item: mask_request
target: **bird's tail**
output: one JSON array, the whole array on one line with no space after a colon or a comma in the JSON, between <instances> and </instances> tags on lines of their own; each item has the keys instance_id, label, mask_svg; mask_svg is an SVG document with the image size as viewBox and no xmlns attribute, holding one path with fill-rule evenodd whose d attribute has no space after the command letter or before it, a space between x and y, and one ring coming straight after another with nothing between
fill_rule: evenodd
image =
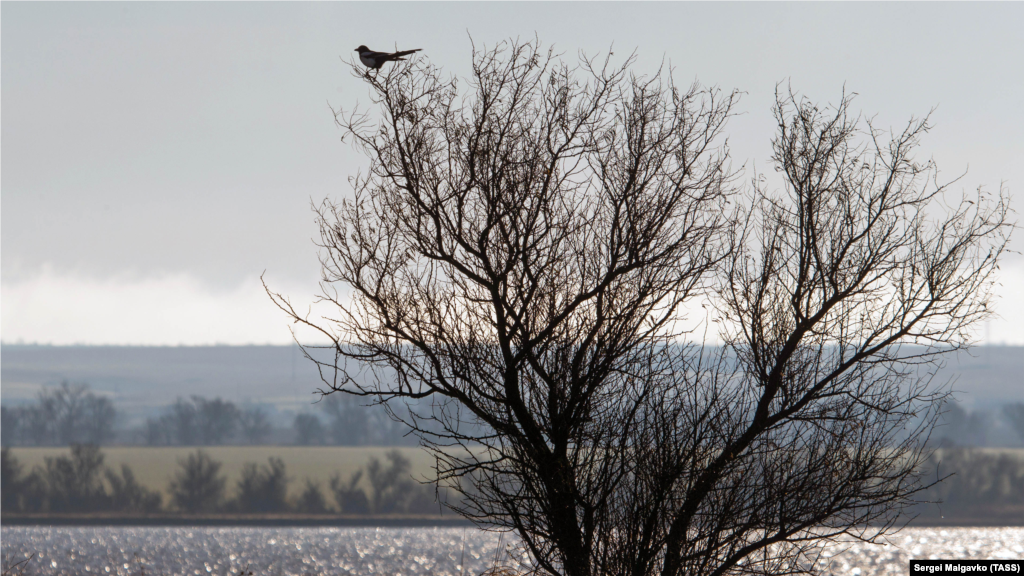
<instances>
[{"instance_id":1,"label":"bird's tail","mask_svg":"<svg viewBox=\"0 0 1024 576\"><path fill-rule=\"evenodd\" d=\"M389 59L398 59L403 56L409 55L422 50L423 49L416 49L412 50L402 51L396 52L390 55Z\"/></svg>"}]
</instances>

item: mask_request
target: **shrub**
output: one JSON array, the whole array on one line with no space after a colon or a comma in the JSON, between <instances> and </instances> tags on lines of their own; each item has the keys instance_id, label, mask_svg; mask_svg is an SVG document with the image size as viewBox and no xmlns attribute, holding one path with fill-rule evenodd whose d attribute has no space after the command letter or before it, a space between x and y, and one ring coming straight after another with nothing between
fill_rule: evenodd
<instances>
[{"instance_id":1,"label":"shrub","mask_svg":"<svg viewBox=\"0 0 1024 576\"><path fill-rule=\"evenodd\" d=\"M103 462L104 458L97 445L71 445L71 456L49 457L45 459L45 478L49 511L58 512L90 512L108 508L111 503L102 483Z\"/></svg>"},{"instance_id":2,"label":"shrub","mask_svg":"<svg viewBox=\"0 0 1024 576\"><path fill-rule=\"evenodd\" d=\"M259 466L254 463L246 463L243 468L242 476L238 483L238 494L234 505L239 511L256 513L279 512L287 510L288 506L286 498L288 479L285 472L285 465L280 458L270 457L268 461L269 465Z\"/></svg>"},{"instance_id":3,"label":"shrub","mask_svg":"<svg viewBox=\"0 0 1024 576\"><path fill-rule=\"evenodd\" d=\"M107 469L105 473L110 489L110 499L111 509L119 511L150 513L159 511L162 503L162 497L158 492L150 490L138 483L131 468L126 464L122 464L120 476L113 470Z\"/></svg>"},{"instance_id":4,"label":"shrub","mask_svg":"<svg viewBox=\"0 0 1024 576\"><path fill-rule=\"evenodd\" d=\"M297 511L309 514L318 514L330 512L325 496L322 491L320 484L306 477L304 490L299 497L296 506Z\"/></svg>"},{"instance_id":5,"label":"shrub","mask_svg":"<svg viewBox=\"0 0 1024 576\"><path fill-rule=\"evenodd\" d=\"M197 450L186 458L178 461L180 468L171 481L169 487L173 504L180 510L193 513L200 512L212 512L221 509L224 496L226 479L218 474L222 464L213 460L207 453L201 450Z\"/></svg>"},{"instance_id":6,"label":"shrub","mask_svg":"<svg viewBox=\"0 0 1024 576\"><path fill-rule=\"evenodd\" d=\"M15 511L20 509L20 502L21 482L20 478L22 467L19 461L12 455L7 447L3 447L0 451L0 508L4 511Z\"/></svg>"},{"instance_id":7,"label":"shrub","mask_svg":"<svg viewBox=\"0 0 1024 576\"><path fill-rule=\"evenodd\" d=\"M363 476L363 471L359 470L351 475L347 481L343 482L337 473L330 478L330 486L338 506L340 512L346 514L368 514L370 511L370 503L364 491L356 486Z\"/></svg>"},{"instance_id":8,"label":"shrub","mask_svg":"<svg viewBox=\"0 0 1024 576\"><path fill-rule=\"evenodd\" d=\"M26 512L39 512L45 510L48 499L48 493L46 483L41 474L38 468L32 471L21 483L21 492L19 500L19 510Z\"/></svg>"},{"instance_id":9,"label":"shrub","mask_svg":"<svg viewBox=\"0 0 1024 576\"><path fill-rule=\"evenodd\" d=\"M368 476L374 491L373 496L373 512L378 513L390 513L398 511L399 505L398 500L404 490L412 483L407 479L411 466L410 461L395 449L386 453L386 458L390 461L390 465L385 468L377 458L371 458L367 466Z\"/></svg>"}]
</instances>

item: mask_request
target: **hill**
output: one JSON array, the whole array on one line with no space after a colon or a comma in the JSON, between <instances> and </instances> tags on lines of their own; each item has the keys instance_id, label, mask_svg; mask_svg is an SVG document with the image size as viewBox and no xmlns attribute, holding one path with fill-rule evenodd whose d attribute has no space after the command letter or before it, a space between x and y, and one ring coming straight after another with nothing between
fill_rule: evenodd
<instances>
[{"instance_id":1,"label":"hill","mask_svg":"<svg viewBox=\"0 0 1024 576\"><path fill-rule=\"evenodd\" d=\"M0 349L0 378L4 403L18 403L33 400L41 387L57 385L63 380L88 383L93 390L108 394L125 409L162 406L189 395L220 396L236 402L258 402L298 408L313 402L312 392L320 385L319 375L313 363L304 358L297 346L207 346L185 347L51 346L1 344ZM950 358L946 367L937 375L940 381L953 380L965 407L991 408L1005 402L1024 401L1024 346L983 346Z\"/></svg>"}]
</instances>

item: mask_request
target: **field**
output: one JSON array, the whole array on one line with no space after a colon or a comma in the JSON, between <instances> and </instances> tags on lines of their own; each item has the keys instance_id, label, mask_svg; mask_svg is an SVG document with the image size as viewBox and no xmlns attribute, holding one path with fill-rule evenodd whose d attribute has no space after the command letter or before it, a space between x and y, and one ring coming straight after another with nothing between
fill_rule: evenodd
<instances>
[{"instance_id":1,"label":"field","mask_svg":"<svg viewBox=\"0 0 1024 576\"><path fill-rule=\"evenodd\" d=\"M339 472L343 479L363 467L375 456L386 464L385 453L395 448L412 462L412 476L418 480L432 475L433 459L421 448L266 446L213 446L203 448L213 459L222 463L221 473L227 477L228 496L233 495L244 464L248 462L266 464L269 457L280 457L285 464L288 477L292 480L289 485L289 496L294 497L303 489L306 477L318 482L329 499L329 477ZM118 447L102 447L106 465L119 471L122 463L130 466L141 484L164 493L164 502L168 501L167 487L178 466L178 461L194 451L195 447ZM45 458L70 454L67 448L30 448L19 447L9 449L22 465L25 474L35 466L45 466ZM370 486L364 475L360 485L369 492Z\"/></svg>"},{"instance_id":2,"label":"field","mask_svg":"<svg viewBox=\"0 0 1024 576\"><path fill-rule=\"evenodd\" d=\"M420 448L310 446L212 446L203 448L214 460L222 463L221 473L227 478L227 497L233 497L244 463L266 464L269 457L279 457L285 464L289 483L289 497L295 497L304 488L306 477L319 483L330 501L329 480L332 475L339 474L345 479L366 465L374 456L386 464L385 454L391 450L398 450L412 463L411 476L418 480L432 477L434 461L426 451ZM168 484L178 467L178 461L195 451L197 447L155 447L111 446L102 448L105 465L119 471L121 464L128 464L141 484L164 493L164 502L168 501ZM23 473L28 473L36 466L45 467L45 458L70 454L68 448L52 447L16 447L8 449L23 467ZM1024 449L983 448L974 450L992 456L1008 454L1024 461ZM365 473L359 485L371 495L371 487ZM941 460L942 449L937 454Z\"/></svg>"}]
</instances>

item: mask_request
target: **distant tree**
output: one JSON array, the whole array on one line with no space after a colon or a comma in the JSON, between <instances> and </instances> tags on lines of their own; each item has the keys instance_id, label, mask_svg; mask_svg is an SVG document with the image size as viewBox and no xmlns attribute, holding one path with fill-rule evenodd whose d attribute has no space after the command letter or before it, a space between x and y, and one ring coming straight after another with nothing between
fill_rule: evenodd
<instances>
[{"instance_id":1,"label":"distant tree","mask_svg":"<svg viewBox=\"0 0 1024 576\"><path fill-rule=\"evenodd\" d=\"M82 445L74 444L69 456L47 457L45 467L37 467L27 478L20 478L20 465L7 448L0 449L0 511L41 511L45 509L57 512L82 512L106 510L114 510L138 512L152 512L160 509L161 495L138 484L130 467L122 463L120 474L103 465L103 456L96 445ZM104 476L110 487L110 493L102 484Z\"/></svg>"},{"instance_id":2,"label":"distant tree","mask_svg":"<svg viewBox=\"0 0 1024 576\"><path fill-rule=\"evenodd\" d=\"M372 457L366 467L368 478L373 489L372 505L374 513L381 514L405 512L409 501L415 496L418 491L419 485L410 477L411 462L397 450L389 450L385 456L388 461L386 467L376 457Z\"/></svg>"},{"instance_id":3,"label":"distant tree","mask_svg":"<svg viewBox=\"0 0 1024 576\"><path fill-rule=\"evenodd\" d=\"M213 445L222 444L233 435L238 425L240 413L233 403L217 398L209 400L199 396L193 396L192 400L196 407L200 443L207 445Z\"/></svg>"},{"instance_id":4,"label":"distant tree","mask_svg":"<svg viewBox=\"0 0 1024 576\"><path fill-rule=\"evenodd\" d=\"M55 512L90 512L110 510L133 512L154 512L160 509L161 497L159 493L149 490L138 483L130 467L123 463L120 475L102 465L104 457L96 445L72 445L70 455L46 459L46 469L38 469L22 479L21 465L7 449L3 449L3 483L0 489L3 496L3 510L8 511L39 511L46 509ZM109 494L102 481L105 477L110 487Z\"/></svg>"},{"instance_id":5,"label":"distant tree","mask_svg":"<svg viewBox=\"0 0 1024 576\"><path fill-rule=\"evenodd\" d=\"M363 475L363 470L358 470L348 477L348 481L343 481L338 473L334 474L330 479L330 487L340 512L344 514L352 514L361 515L370 513L370 504L365 492L358 485Z\"/></svg>"},{"instance_id":6,"label":"distant tree","mask_svg":"<svg viewBox=\"0 0 1024 576\"><path fill-rule=\"evenodd\" d=\"M234 507L243 512L260 513L281 512L288 509L288 504L286 499L288 479L286 475L285 464L280 458L270 457L267 465L258 465L254 463L245 463L237 487L237 495Z\"/></svg>"},{"instance_id":7,"label":"distant tree","mask_svg":"<svg viewBox=\"0 0 1024 576\"><path fill-rule=\"evenodd\" d=\"M62 445L66 445L74 441L79 432L82 418L82 410L81 401L88 389L83 385L72 385L64 380L57 389L44 388L38 395L38 408L49 429L44 433L48 438L48 443Z\"/></svg>"},{"instance_id":8,"label":"distant tree","mask_svg":"<svg viewBox=\"0 0 1024 576\"><path fill-rule=\"evenodd\" d=\"M35 466L31 472L24 479L21 484L21 510L27 512L41 512L47 509L49 501L48 489L43 470L39 466Z\"/></svg>"},{"instance_id":9,"label":"distant tree","mask_svg":"<svg viewBox=\"0 0 1024 576\"><path fill-rule=\"evenodd\" d=\"M954 447L942 449L930 455L923 467L924 473L933 478L937 477L942 480L927 489L920 499L929 503L920 509L925 513L968 513L975 516L985 514L978 507L1008 507L1024 505L1024 461L1015 454L1000 454L975 449Z\"/></svg>"},{"instance_id":10,"label":"distant tree","mask_svg":"<svg viewBox=\"0 0 1024 576\"><path fill-rule=\"evenodd\" d=\"M53 425L52 414L47 414L43 407L38 406L28 406L19 410L19 414L23 416L19 418L21 424L20 429L20 434L25 444L39 446L53 445Z\"/></svg>"},{"instance_id":11,"label":"distant tree","mask_svg":"<svg viewBox=\"0 0 1024 576\"><path fill-rule=\"evenodd\" d=\"M5 446L0 451L0 509L9 512L17 511L21 508L20 497L22 488L21 484L22 464L11 454L9 449Z\"/></svg>"},{"instance_id":12,"label":"distant tree","mask_svg":"<svg viewBox=\"0 0 1024 576\"><path fill-rule=\"evenodd\" d=\"M222 444L233 436L239 424L240 412L234 404L218 397L212 400L194 394L188 400L178 399L158 422L162 426L169 427L175 444L182 445L215 445ZM159 440L160 434L154 432L147 435Z\"/></svg>"},{"instance_id":13,"label":"distant tree","mask_svg":"<svg viewBox=\"0 0 1024 576\"><path fill-rule=\"evenodd\" d=\"M194 403L178 398L165 415L158 421L169 426L175 445L192 446L200 443L199 417Z\"/></svg>"},{"instance_id":14,"label":"distant tree","mask_svg":"<svg viewBox=\"0 0 1024 576\"><path fill-rule=\"evenodd\" d=\"M304 481L304 487L296 502L296 511L309 514L319 514L331 512L319 482L314 481L307 477Z\"/></svg>"},{"instance_id":15,"label":"distant tree","mask_svg":"<svg viewBox=\"0 0 1024 576\"><path fill-rule=\"evenodd\" d=\"M17 441L17 430L19 423L21 413L17 410L13 410L4 406L0 406L0 446L10 446Z\"/></svg>"},{"instance_id":16,"label":"distant tree","mask_svg":"<svg viewBox=\"0 0 1024 576\"><path fill-rule=\"evenodd\" d=\"M973 447L986 445L988 440L988 433L991 427L992 419L991 414L978 410L969 412L963 408L954 399L949 399L942 404L943 408L933 433L939 445L943 447Z\"/></svg>"},{"instance_id":17,"label":"distant tree","mask_svg":"<svg viewBox=\"0 0 1024 576\"><path fill-rule=\"evenodd\" d=\"M265 411L259 407L252 407L240 412L238 420L241 434L246 443L254 445L260 444L264 442L271 432L272 428L269 418Z\"/></svg>"},{"instance_id":18,"label":"distant tree","mask_svg":"<svg viewBox=\"0 0 1024 576\"><path fill-rule=\"evenodd\" d=\"M171 445L176 443L176 428L174 422L174 417L169 413L159 417L150 417L146 419L142 432L144 444L151 446L166 445Z\"/></svg>"},{"instance_id":19,"label":"distant tree","mask_svg":"<svg viewBox=\"0 0 1024 576\"><path fill-rule=\"evenodd\" d=\"M332 397L324 399L321 403L325 411L329 416L329 429L330 437L335 445L350 446L365 445L369 436L371 415L364 407L360 406L357 399L346 397Z\"/></svg>"},{"instance_id":20,"label":"distant tree","mask_svg":"<svg viewBox=\"0 0 1024 576\"><path fill-rule=\"evenodd\" d=\"M293 425L297 445L312 445L323 444L327 438L324 427L320 419L315 414L301 413L296 415Z\"/></svg>"},{"instance_id":21,"label":"distant tree","mask_svg":"<svg viewBox=\"0 0 1024 576\"><path fill-rule=\"evenodd\" d=\"M419 446L416 438L403 423L394 419L389 416L385 407L376 405L372 410L370 419L367 444L379 446Z\"/></svg>"},{"instance_id":22,"label":"distant tree","mask_svg":"<svg viewBox=\"0 0 1024 576\"><path fill-rule=\"evenodd\" d=\"M225 489L226 479L219 474L222 464L215 461L204 450L197 450L178 462L179 468L169 485L172 504L181 511L193 513L218 511L222 507Z\"/></svg>"},{"instance_id":23,"label":"distant tree","mask_svg":"<svg viewBox=\"0 0 1024 576\"><path fill-rule=\"evenodd\" d=\"M104 457L97 445L71 444L70 456L49 457L45 458L45 480L47 488L48 509L55 512L88 512L106 509L111 504L102 482L103 465Z\"/></svg>"},{"instance_id":24,"label":"distant tree","mask_svg":"<svg viewBox=\"0 0 1024 576\"><path fill-rule=\"evenodd\" d=\"M149 489L138 483L131 468L126 464L122 464L120 474L110 469L105 469L105 475L110 488L109 498L110 502L110 509L124 512L151 513L159 511L161 507L162 497L160 493Z\"/></svg>"},{"instance_id":25,"label":"distant tree","mask_svg":"<svg viewBox=\"0 0 1024 576\"><path fill-rule=\"evenodd\" d=\"M72 385L65 380L57 389L44 389L39 396L39 403L43 410L53 422L56 442L61 445L68 445L75 442L81 442L86 422L86 398L88 394L88 387L82 384Z\"/></svg>"},{"instance_id":26,"label":"distant tree","mask_svg":"<svg viewBox=\"0 0 1024 576\"><path fill-rule=\"evenodd\" d=\"M1020 437L1022 439L1024 439L1024 403L1019 402L1003 406L1003 414Z\"/></svg>"},{"instance_id":27,"label":"distant tree","mask_svg":"<svg viewBox=\"0 0 1024 576\"><path fill-rule=\"evenodd\" d=\"M14 409L3 408L4 433L4 444L65 445L76 443L104 444L112 438L117 413L110 399L92 393L87 385L81 384L73 385L66 381L56 388L44 388L39 394L35 404Z\"/></svg>"},{"instance_id":28,"label":"distant tree","mask_svg":"<svg viewBox=\"0 0 1024 576\"><path fill-rule=\"evenodd\" d=\"M83 415L81 427L81 437L76 441L100 445L108 443L114 437L114 427L117 416L117 412L109 398L94 395L90 393L85 396L82 409Z\"/></svg>"}]
</instances>

